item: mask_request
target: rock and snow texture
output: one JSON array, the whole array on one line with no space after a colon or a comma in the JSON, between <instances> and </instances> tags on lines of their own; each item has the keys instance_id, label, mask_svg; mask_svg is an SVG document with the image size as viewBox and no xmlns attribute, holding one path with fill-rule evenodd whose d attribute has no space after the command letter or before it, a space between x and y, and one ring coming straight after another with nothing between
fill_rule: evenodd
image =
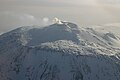
<instances>
[{"instance_id":1,"label":"rock and snow texture","mask_svg":"<svg viewBox=\"0 0 120 80\"><path fill-rule=\"evenodd\" d=\"M90 28L86 28L80 27L73 23L67 22L62 22L62 24L52 24L52 25L40 28L39 26L23 27L19 28L7 33L1 35L0 38L0 80L120 80L120 36L115 34L111 32L107 32Z\"/></svg>"}]
</instances>

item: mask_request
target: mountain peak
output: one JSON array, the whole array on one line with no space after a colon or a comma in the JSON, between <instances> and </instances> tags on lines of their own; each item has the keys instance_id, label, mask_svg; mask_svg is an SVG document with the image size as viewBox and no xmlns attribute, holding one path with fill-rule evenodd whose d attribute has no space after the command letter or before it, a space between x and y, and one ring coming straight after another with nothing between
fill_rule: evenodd
<instances>
[{"instance_id":1,"label":"mountain peak","mask_svg":"<svg viewBox=\"0 0 120 80\"><path fill-rule=\"evenodd\" d=\"M74 42L78 42L79 41L77 37L77 35L74 31L74 30L78 30L78 26L76 24L69 22L63 22L63 24L56 24L58 23L52 24L50 25L45 27L37 26L27 26L18 28L2 35L2 36L6 37L8 36L12 36L13 39L20 41L23 45L30 46L36 46L41 44L42 43L49 42L53 42L59 40L70 40Z\"/></svg>"},{"instance_id":2,"label":"mountain peak","mask_svg":"<svg viewBox=\"0 0 120 80\"><path fill-rule=\"evenodd\" d=\"M44 27L36 26L32 26L22 27L1 35L0 38L0 79L3 80L34 80L32 79L39 80L119 80L120 78L120 48L116 48L116 44L118 44L120 40L120 38L114 34L112 33L105 32L103 33L95 30L91 28L86 28L80 27L73 23L69 22L62 22L62 24L57 23Z\"/></svg>"},{"instance_id":3,"label":"mountain peak","mask_svg":"<svg viewBox=\"0 0 120 80\"><path fill-rule=\"evenodd\" d=\"M76 28L77 31L77 25L75 25L72 23L71 23L66 22L62 24L58 24L56 23L49 26L47 26L43 28L33 28L28 31L27 32L28 36L30 39L28 40L30 40L28 44L29 45L36 45L47 42L53 42L59 40L70 40L74 42L78 42L77 36L73 31L73 27Z\"/></svg>"},{"instance_id":4,"label":"mountain peak","mask_svg":"<svg viewBox=\"0 0 120 80\"><path fill-rule=\"evenodd\" d=\"M12 36L13 39L16 40L23 45L30 46L36 46L42 44L42 43L53 42L60 40L66 40L71 41L77 44L83 45L87 45L93 43L97 45L100 45L104 47L112 46L114 45L112 44L118 44L113 46L117 46L119 46L120 38L114 34L112 33L102 33L93 29L86 28L80 27L73 23L64 21L60 21L63 23L61 24L55 23L44 27L38 26L27 26L19 28L7 33L4 34L0 37Z\"/></svg>"}]
</instances>

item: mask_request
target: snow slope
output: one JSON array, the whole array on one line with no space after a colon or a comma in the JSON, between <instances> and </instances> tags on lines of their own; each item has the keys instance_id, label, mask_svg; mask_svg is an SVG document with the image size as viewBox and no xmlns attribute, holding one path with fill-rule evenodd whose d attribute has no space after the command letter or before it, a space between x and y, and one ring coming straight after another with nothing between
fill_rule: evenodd
<instances>
[{"instance_id":1,"label":"snow slope","mask_svg":"<svg viewBox=\"0 0 120 80\"><path fill-rule=\"evenodd\" d=\"M86 28L80 27L73 23L69 22L64 22L61 24L53 24L45 27L33 26L22 27L9 32L1 35L0 38L0 80L119 80L120 78L120 37L117 35L108 31L102 31L97 29L91 28Z\"/></svg>"}]
</instances>

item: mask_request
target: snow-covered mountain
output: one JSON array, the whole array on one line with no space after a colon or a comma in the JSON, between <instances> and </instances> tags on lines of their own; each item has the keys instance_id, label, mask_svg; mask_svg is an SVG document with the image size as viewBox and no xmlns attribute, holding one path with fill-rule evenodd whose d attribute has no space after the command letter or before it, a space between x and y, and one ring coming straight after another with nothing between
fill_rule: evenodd
<instances>
[{"instance_id":1,"label":"snow-covered mountain","mask_svg":"<svg viewBox=\"0 0 120 80\"><path fill-rule=\"evenodd\" d=\"M19 28L9 32L1 35L0 38L0 80L120 80L120 36L111 32L107 31L100 30L92 28L84 28L76 25L76 24L69 22L62 22L62 24L58 24L56 23L45 27L33 26L28 26Z\"/></svg>"}]
</instances>

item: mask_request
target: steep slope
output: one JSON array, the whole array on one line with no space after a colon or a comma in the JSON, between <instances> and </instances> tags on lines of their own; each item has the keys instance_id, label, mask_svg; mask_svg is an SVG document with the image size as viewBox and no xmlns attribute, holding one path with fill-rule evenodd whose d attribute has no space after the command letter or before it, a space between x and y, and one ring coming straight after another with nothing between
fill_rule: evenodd
<instances>
[{"instance_id":1,"label":"steep slope","mask_svg":"<svg viewBox=\"0 0 120 80\"><path fill-rule=\"evenodd\" d=\"M112 23L114 24L109 24L98 26L94 26L90 27L90 26L88 27L94 29L95 32L96 30L98 34L98 32L103 34L104 39L108 40L108 43L115 46L115 45L119 47L120 47L120 30L119 32L120 28L120 24L118 23Z\"/></svg>"},{"instance_id":2,"label":"steep slope","mask_svg":"<svg viewBox=\"0 0 120 80\"><path fill-rule=\"evenodd\" d=\"M86 28L78 27L76 24L68 22L64 22L61 24L53 24L49 26L44 27L34 26L22 27L12 31L4 34L0 36L0 80L119 80L120 78L120 49L118 44L115 44L116 41L119 41L120 38L114 34L113 33L103 32L98 31L91 28Z\"/></svg>"}]
</instances>

